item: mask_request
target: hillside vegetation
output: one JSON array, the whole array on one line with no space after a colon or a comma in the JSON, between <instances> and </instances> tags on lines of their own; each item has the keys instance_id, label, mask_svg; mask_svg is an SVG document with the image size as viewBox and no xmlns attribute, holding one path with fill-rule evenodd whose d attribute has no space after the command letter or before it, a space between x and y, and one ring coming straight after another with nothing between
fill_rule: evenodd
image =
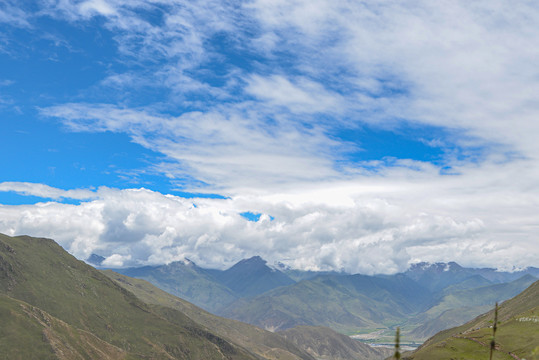
<instances>
[{"instance_id":1,"label":"hillside vegetation","mask_svg":"<svg viewBox=\"0 0 539 360\"><path fill-rule=\"evenodd\" d=\"M34 306L4 295L0 295L0 317L1 321L0 332L0 352L3 359L67 359L100 359L107 360L128 358L127 352L100 339L91 333L74 327Z\"/></svg>"},{"instance_id":2,"label":"hillside vegetation","mask_svg":"<svg viewBox=\"0 0 539 360\"><path fill-rule=\"evenodd\" d=\"M512 297L518 294L537 280L537 279L530 275L524 275L523 277L508 283L496 284L469 289L449 292L446 288L443 293L447 293L430 308L416 317L409 321L420 325L410 332L409 336L418 339L424 338L425 339L442 330L459 325L490 309L495 302Z\"/></svg>"}]
</instances>

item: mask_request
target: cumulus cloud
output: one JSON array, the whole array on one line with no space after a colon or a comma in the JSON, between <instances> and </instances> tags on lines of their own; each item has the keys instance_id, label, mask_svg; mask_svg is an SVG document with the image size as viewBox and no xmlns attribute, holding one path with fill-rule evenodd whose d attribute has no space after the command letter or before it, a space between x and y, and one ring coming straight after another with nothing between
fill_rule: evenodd
<instances>
[{"instance_id":1,"label":"cumulus cloud","mask_svg":"<svg viewBox=\"0 0 539 360\"><path fill-rule=\"evenodd\" d=\"M362 186L350 183L343 186L307 189L292 196L287 194L221 199L187 199L143 189L122 190L105 188L97 190L97 199L76 205L62 204L53 202L18 206L0 206L0 231L9 234L30 234L54 238L70 252L83 260L93 252L106 257L107 266L117 267L167 263L188 258L202 266L224 268L244 258L259 254L271 263L279 261L296 268L318 270L341 270L371 274L403 271L412 260L444 261L455 260L469 266L491 266L495 264L500 267L526 266L537 262L537 253L529 251L535 244L526 231L514 231L526 224L538 224L537 211L526 218L522 214L535 209L537 198L509 217L502 207L509 205L507 199L493 199L492 203L473 205L476 198L462 195L456 198L450 189L456 184L450 182L441 187L447 190L441 192L428 182L391 191L390 183L376 191L363 191ZM251 210L264 214L257 222L249 221L239 214ZM379 179L363 185L375 190L375 182L388 181ZM324 201L325 196L337 198L329 203ZM431 190L437 193L436 198L428 199ZM417 200L415 207L409 206L411 199ZM491 210L496 205L500 210Z\"/></svg>"}]
</instances>

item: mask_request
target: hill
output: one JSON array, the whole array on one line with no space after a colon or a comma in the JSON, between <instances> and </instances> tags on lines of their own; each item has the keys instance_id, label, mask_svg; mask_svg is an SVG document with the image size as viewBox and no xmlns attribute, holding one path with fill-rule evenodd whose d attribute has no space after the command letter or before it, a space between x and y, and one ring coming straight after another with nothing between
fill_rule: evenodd
<instances>
[{"instance_id":1,"label":"hill","mask_svg":"<svg viewBox=\"0 0 539 360\"><path fill-rule=\"evenodd\" d=\"M495 359L518 359L539 360L539 282L538 280L520 294L500 305L498 315L498 329L496 335L497 350L495 352ZM407 354L403 359L414 359L418 360L427 359L484 359L488 358L489 349L488 345L492 335L492 322L494 318L493 310L486 313L463 325L440 332L424 343L418 350L411 354Z\"/></svg>"},{"instance_id":2,"label":"hill","mask_svg":"<svg viewBox=\"0 0 539 360\"><path fill-rule=\"evenodd\" d=\"M220 337L195 322L179 311L168 311L164 318L162 310L146 304L103 274L70 255L52 240L23 236L15 238L0 234L0 294L2 298L2 310L0 320L5 339L21 339L17 341L2 340L0 350L1 354L16 353L16 347L31 343L37 345L23 349L28 355L20 358L39 358L48 346L51 350L50 358L66 358L64 344L67 348L80 349L79 353L88 352L93 348L106 349L108 355L134 359L152 358L159 359L254 359L255 357L239 346Z\"/></svg>"},{"instance_id":3,"label":"hill","mask_svg":"<svg viewBox=\"0 0 539 360\"><path fill-rule=\"evenodd\" d=\"M344 333L380 333L377 342L389 341L396 325L401 326L402 334L407 341L415 342L424 340L441 330L463 323L488 310L493 302L507 299L521 291L534 280L529 274L536 274L539 269L531 268L511 273L487 268L465 268L456 263L420 263L412 265L405 273L380 276L351 275L346 273L305 271L290 268L281 263L271 268L262 258L257 256L242 260L227 270L204 269L188 260L174 262L167 265L116 270L126 275L147 280L165 291L185 299L213 313L251 323L272 331L286 329L300 325L327 326Z\"/></svg>"}]
</instances>

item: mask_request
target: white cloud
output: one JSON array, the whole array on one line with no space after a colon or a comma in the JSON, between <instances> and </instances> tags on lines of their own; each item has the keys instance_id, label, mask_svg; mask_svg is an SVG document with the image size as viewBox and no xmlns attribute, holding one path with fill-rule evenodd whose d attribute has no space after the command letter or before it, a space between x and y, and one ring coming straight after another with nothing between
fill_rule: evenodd
<instances>
[{"instance_id":1,"label":"white cloud","mask_svg":"<svg viewBox=\"0 0 539 360\"><path fill-rule=\"evenodd\" d=\"M104 188L97 190L97 199L76 205L53 203L17 206L0 206L0 231L11 235L26 234L52 237L78 258L85 258L94 252L109 258L110 266L157 264L188 258L203 266L223 268L245 257L260 255L271 263L281 261L294 267L306 269L332 269L366 273L393 272L406 269L408 263L418 258L433 261L456 261L469 266L496 266L504 268L537 264L536 241L528 235L539 223L537 208L539 201L536 191L531 199L506 189L473 187L467 190L474 195L455 192L453 188L462 182L449 178L436 186L429 180L406 182L375 178L360 184L351 182L333 186L305 188L302 192L275 194L263 196L239 196L228 199L186 199L142 189L120 190ZM252 211L264 214L258 222L248 221L239 214L245 211Z\"/></svg>"},{"instance_id":2,"label":"white cloud","mask_svg":"<svg viewBox=\"0 0 539 360\"><path fill-rule=\"evenodd\" d=\"M95 197L95 193L93 191L81 189L69 190L64 190L48 186L49 185L42 184L23 182L2 182L0 185L0 192L15 192L22 195L30 195L45 198L58 200L64 198L83 200L91 199Z\"/></svg>"},{"instance_id":3,"label":"white cloud","mask_svg":"<svg viewBox=\"0 0 539 360\"><path fill-rule=\"evenodd\" d=\"M197 78L192 71L220 56L207 40L220 31L238 40L236 47L258 53L256 44L265 37L273 39L260 52L275 70L273 75L260 75L259 71L229 70L230 83L243 84L243 94L256 96L256 103L240 96L234 108L251 112L244 120L255 122L255 131L263 132L261 119L267 117L277 122L286 117L287 124L307 123L324 136L337 124L353 127L366 123L391 126L401 119L463 131L468 136L459 145L498 144L489 149L502 155L511 151L533 158L538 150L534 135L537 131L535 96L539 87L535 62L538 52L536 27L530 27L539 17L535 8L525 1L509 6L492 1L436 3L426 1L396 2L347 2L267 1L259 0L235 9L218 1L189 4L181 2L106 2L117 14L105 14L109 28L119 31L117 38L119 50L141 61L151 59L166 62L158 67L153 82L171 88L175 94L195 93L207 96L203 102L190 104L201 108L209 118L223 109L206 98L221 99L237 98L227 87L216 88ZM166 8L162 22L150 24L134 11L159 6ZM71 2L60 2L55 10L81 17L80 9ZM115 74L104 83L118 83L133 78L133 74ZM321 123L319 119L300 115L320 112L332 119ZM241 30L242 24L255 29L257 35L253 37ZM130 131L125 122L113 131ZM278 59L284 58L289 67L280 66ZM214 153L196 156L212 159ZM145 129L145 133L155 135L154 129ZM279 107L296 114L282 113ZM338 94L326 85L339 89ZM190 155L200 149L190 149Z\"/></svg>"},{"instance_id":4,"label":"white cloud","mask_svg":"<svg viewBox=\"0 0 539 360\"><path fill-rule=\"evenodd\" d=\"M9 80L5 79L7 80L0 80L0 87L6 87L14 84L15 82L13 80Z\"/></svg>"},{"instance_id":5,"label":"white cloud","mask_svg":"<svg viewBox=\"0 0 539 360\"><path fill-rule=\"evenodd\" d=\"M112 268L119 268L123 267L125 263L129 261L132 257L129 255L125 256L118 254L113 254L104 259L100 266Z\"/></svg>"},{"instance_id":6,"label":"white cloud","mask_svg":"<svg viewBox=\"0 0 539 360\"><path fill-rule=\"evenodd\" d=\"M28 14L11 2L13 1L6 0L0 6L0 23L6 23L10 25L25 28L31 27L28 21Z\"/></svg>"},{"instance_id":7,"label":"white cloud","mask_svg":"<svg viewBox=\"0 0 539 360\"><path fill-rule=\"evenodd\" d=\"M287 186L291 182L318 181L338 176L333 167L331 151L334 147L342 146L316 129L309 129L293 123L284 117L272 126L268 126L265 120L266 114L253 107L244 109L222 106L209 113L193 112L174 117L150 113L144 110L124 109L109 105L69 104L41 110L44 115L58 117L73 131L127 131L134 141L146 147L164 154L181 165L176 168L173 164L168 163L157 165L156 169L168 174L172 177L179 177L187 172L193 177L211 185L210 191L224 190L236 193L241 189L245 191L267 187L268 192L277 186Z\"/></svg>"},{"instance_id":8,"label":"white cloud","mask_svg":"<svg viewBox=\"0 0 539 360\"><path fill-rule=\"evenodd\" d=\"M288 108L291 112L308 113L314 113L318 112L329 113L340 113L344 106L342 97L325 89L322 85L305 78L299 78L293 83L288 79L281 75L274 75L265 78L258 75L253 75L248 81L248 85L245 90L248 93L253 95L262 100L267 101L273 106L282 106Z\"/></svg>"},{"instance_id":9,"label":"white cloud","mask_svg":"<svg viewBox=\"0 0 539 360\"><path fill-rule=\"evenodd\" d=\"M297 61L296 66L307 68L318 76L331 76L344 69L345 75L340 78L355 93L367 93L360 96L364 110L370 110L376 114L360 119L366 122L377 122L381 119L404 118L438 126L463 129L477 137L505 145L531 156L537 153L537 143L533 134L537 133L537 109L533 95L539 90L538 73L535 63L539 53L538 47L539 29L532 25L539 20L539 12L533 2L519 1L510 4L496 1L481 1L472 3L464 1L438 2L423 1L343 2L320 1L315 5L307 1L260 1L252 2L249 7L267 32L276 32L289 41L287 49ZM404 94L394 94L393 90L404 91ZM359 87L355 92L352 83Z\"/></svg>"},{"instance_id":10,"label":"white cloud","mask_svg":"<svg viewBox=\"0 0 539 360\"><path fill-rule=\"evenodd\" d=\"M83 2L78 5L80 13L84 16L91 16L92 14L96 14L106 16L110 16L118 14L116 11L110 4L103 0L89 0Z\"/></svg>"}]
</instances>

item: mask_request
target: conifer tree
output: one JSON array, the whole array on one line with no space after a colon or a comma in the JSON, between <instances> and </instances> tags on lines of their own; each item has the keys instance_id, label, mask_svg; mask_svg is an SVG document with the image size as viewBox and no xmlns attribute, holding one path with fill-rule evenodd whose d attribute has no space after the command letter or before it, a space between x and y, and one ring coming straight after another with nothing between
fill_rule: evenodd
<instances>
[{"instance_id":1,"label":"conifer tree","mask_svg":"<svg viewBox=\"0 0 539 360\"><path fill-rule=\"evenodd\" d=\"M395 352L394 357L396 360L400 360L401 359L400 348L400 329L398 326L396 330L395 347Z\"/></svg>"},{"instance_id":2,"label":"conifer tree","mask_svg":"<svg viewBox=\"0 0 539 360\"><path fill-rule=\"evenodd\" d=\"M498 304L496 301L495 308L494 317L493 330L493 334L492 339L490 345L490 358L488 359L492 360L493 356L493 353L495 349L495 336L497 328L498 307Z\"/></svg>"}]
</instances>

